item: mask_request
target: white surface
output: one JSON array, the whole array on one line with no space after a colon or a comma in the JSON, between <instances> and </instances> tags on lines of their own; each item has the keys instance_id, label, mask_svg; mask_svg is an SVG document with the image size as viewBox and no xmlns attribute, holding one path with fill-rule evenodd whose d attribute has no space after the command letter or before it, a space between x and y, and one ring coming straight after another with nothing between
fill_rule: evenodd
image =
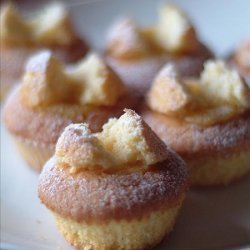
<instances>
[{"instance_id":1,"label":"white surface","mask_svg":"<svg viewBox=\"0 0 250 250\"><path fill-rule=\"evenodd\" d=\"M226 188L219 188L190 191L174 230L169 237L158 249L197 249L245 249L250 248L250 176ZM19 156L5 129L1 126L1 249L36 250L54 249L63 250L72 249L65 242L57 231L52 217L38 199L36 188L38 175L28 168ZM231 1L225 0L215 1L175 0L189 12L198 25L203 39L208 41L216 50L218 54L225 54L244 37L250 34L250 0ZM75 16L79 30L89 36L90 40L94 42L95 47L99 48L104 39L104 35L108 26L117 16L121 16L127 13L131 16L136 16L141 23L151 23L156 17L156 7L161 1L136 0L122 1L106 0L84 5L79 5L79 1L75 1L72 10Z\"/></svg>"}]
</instances>

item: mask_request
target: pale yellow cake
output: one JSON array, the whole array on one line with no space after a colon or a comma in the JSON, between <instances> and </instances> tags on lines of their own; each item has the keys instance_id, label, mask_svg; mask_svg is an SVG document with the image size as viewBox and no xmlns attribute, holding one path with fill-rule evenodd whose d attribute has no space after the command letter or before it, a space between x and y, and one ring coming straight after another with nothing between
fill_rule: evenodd
<instances>
[{"instance_id":1,"label":"pale yellow cake","mask_svg":"<svg viewBox=\"0 0 250 250\"><path fill-rule=\"evenodd\" d=\"M173 227L180 208L184 199L187 188L187 173L184 161L164 144L134 111L125 109L125 114L118 119L110 119L108 123L103 126L103 130L98 133L92 133L87 124L71 124L64 131L57 142L55 154L46 164L39 179L38 192L41 200L47 208L51 210L54 216L58 227L67 241L78 249L85 250L122 250L149 249L160 243L165 236L169 234Z\"/></svg>"},{"instance_id":2,"label":"pale yellow cake","mask_svg":"<svg viewBox=\"0 0 250 250\"><path fill-rule=\"evenodd\" d=\"M27 63L22 81L9 96L3 109L3 120L6 127L16 142L21 154L30 166L39 171L44 164L54 152L56 142L61 133L66 126L74 122L88 122L91 129L96 132L101 130L102 126L109 118L121 115L125 107L135 107L137 100L133 94L128 92L119 78L99 55L92 53L76 64L71 64L70 68L66 67L49 51L45 50L33 56Z\"/></svg>"},{"instance_id":3,"label":"pale yellow cake","mask_svg":"<svg viewBox=\"0 0 250 250\"><path fill-rule=\"evenodd\" d=\"M143 106L142 116L161 139L182 156L186 161L191 173L191 185L196 186L200 186L225 185L246 175L250 170L250 89L235 70L228 68L223 61L210 61L206 63L200 78L189 78L181 77L176 70L173 65L166 65L159 73L156 77L147 97L147 105Z\"/></svg>"},{"instance_id":4,"label":"pale yellow cake","mask_svg":"<svg viewBox=\"0 0 250 250\"><path fill-rule=\"evenodd\" d=\"M88 45L76 32L70 19L68 9L61 3L57 2L51 3L37 11L33 11L27 15L24 16L12 3L8 2L1 6L0 19L0 39L1 59L0 64L1 86L1 99L5 99L11 88L19 82L23 72L25 63L30 56L42 49L47 48L51 49L60 59L68 63L75 62L84 56L88 50Z\"/></svg>"}]
</instances>

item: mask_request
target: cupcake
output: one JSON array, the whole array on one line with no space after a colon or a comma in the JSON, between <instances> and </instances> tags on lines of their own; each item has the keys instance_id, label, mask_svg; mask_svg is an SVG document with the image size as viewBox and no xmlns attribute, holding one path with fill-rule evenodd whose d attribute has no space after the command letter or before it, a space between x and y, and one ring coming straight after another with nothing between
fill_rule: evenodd
<instances>
[{"instance_id":1,"label":"cupcake","mask_svg":"<svg viewBox=\"0 0 250 250\"><path fill-rule=\"evenodd\" d=\"M191 177L191 185L196 186L202 186L225 185L247 174L250 168L250 90L236 71L230 69L221 61L209 61L205 63L204 70L199 78L191 78L181 77L173 65L167 65L158 73L148 94L146 104L142 110L142 115L145 120L162 140L183 157L189 168Z\"/></svg>"},{"instance_id":2,"label":"cupcake","mask_svg":"<svg viewBox=\"0 0 250 250\"><path fill-rule=\"evenodd\" d=\"M110 117L119 116L121 115L125 107L134 107L135 99L131 94L127 92L120 80L112 70L105 63L99 56L93 53L88 55L85 59L74 65L69 68L65 68L57 58L53 56L50 51L42 51L29 59L22 81L12 92L9 96L3 109L3 118L5 125L14 139L22 155L29 165L39 171L43 165L53 153L56 142L60 134L66 126L72 123L88 122L91 130L95 132L100 131L103 125Z\"/></svg>"},{"instance_id":3,"label":"cupcake","mask_svg":"<svg viewBox=\"0 0 250 250\"><path fill-rule=\"evenodd\" d=\"M60 3L56 2L48 5L42 10L27 17L23 17L13 5L9 3L3 6L2 5L0 16L0 36L1 62L0 66L1 82L1 98L4 98L10 89L21 77L24 63L30 55L42 48L49 48L62 60L68 63L75 62L84 56L88 49L86 42L79 37L75 31L69 17L68 10Z\"/></svg>"},{"instance_id":4,"label":"cupcake","mask_svg":"<svg viewBox=\"0 0 250 250\"><path fill-rule=\"evenodd\" d=\"M125 109L125 114L118 119L111 119L103 127L102 132L92 133L87 124L72 124L67 127L59 138L54 155L46 164L39 178L38 191L41 201L53 214L59 229L67 241L78 249L113 250L148 249L159 243L172 229L186 193L187 185L187 172L183 160L163 143L134 111Z\"/></svg>"},{"instance_id":5,"label":"cupcake","mask_svg":"<svg viewBox=\"0 0 250 250\"><path fill-rule=\"evenodd\" d=\"M153 79L161 67L167 62L172 62L184 76L197 76L201 72L204 61L213 56L209 49L200 41L192 24L188 17L180 10L176 7L171 5L164 5L160 10L158 24L150 27L140 27L133 19L126 18L115 24L110 30L108 34L106 48L106 55L110 64L127 85L142 95L149 89Z\"/></svg>"},{"instance_id":6,"label":"cupcake","mask_svg":"<svg viewBox=\"0 0 250 250\"><path fill-rule=\"evenodd\" d=\"M249 87L250 87L250 37L249 39L244 41L236 50L229 60L229 63L238 70L241 75L245 80Z\"/></svg>"}]
</instances>

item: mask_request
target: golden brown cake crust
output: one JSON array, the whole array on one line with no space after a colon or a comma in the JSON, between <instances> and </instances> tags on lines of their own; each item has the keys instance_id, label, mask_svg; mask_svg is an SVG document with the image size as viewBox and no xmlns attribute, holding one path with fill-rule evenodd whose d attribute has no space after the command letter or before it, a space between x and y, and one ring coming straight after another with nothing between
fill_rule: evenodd
<instances>
[{"instance_id":1,"label":"golden brown cake crust","mask_svg":"<svg viewBox=\"0 0 250 250\"><path fill-rule=\"evenodd\" d=\"M242 115L224 123L218 124L208 127L200 127L200 126L182 121L175 118L167 117L156 112L151 111L147 108L144 107L142 111L142 117L150 126L162 140L179 153L186 159L211 155L213 158L217 155L226 154L247 148L250 144L250 113L249 111Z\"/></svg>"},{"instance_id":2,"label":"golden brown cake crust","mask_svg":"<svg viewBox=\"0 0 250 250\"><path fill-rule=\"evenodd\" d=\"M78 221L83 220L88 223L95 222L105 222L111 219L119 220L123 219L128 220L135 218L141 218L150 214L150 212L173 206L179 201L179 198L187 188L187 173L184 161L175 153L169 150L169 155L168 159L151 167L147 171L121 172L117 171L112 173L83 171L78 173L70 173L69 169L60 164L58 164L54 158L47 162L41 175L39 181L38 193L40 198L45 205L53 211L58 213L62 216L71 218Z\"/></svg>"},{"instance_id":3,"label":"golden brown cake crust","mask_svg":"<svg viewBox=\"0 0 250 250\"><path fill-rule=\"evenodd\" d=\"M86 122L90 124L90 129L94 132L100 131L103 125L109 118L121 115L125 106L128 107L133 107L137 101L132 95L126 95L121 98L120 99L115 107L98 107L89 109L87 106L83 106L76 104L63 104L53 105L45 108L37 109L33 109L26 106L22 103L19 93L20 86L18 86L11 94L8 99L3 110L3 116L4 122L8 130L16 136L20 136L24 139L28 139L41 144L55 144L62 130L69 124L74 123Z\"/></svg>"}]
</instances>

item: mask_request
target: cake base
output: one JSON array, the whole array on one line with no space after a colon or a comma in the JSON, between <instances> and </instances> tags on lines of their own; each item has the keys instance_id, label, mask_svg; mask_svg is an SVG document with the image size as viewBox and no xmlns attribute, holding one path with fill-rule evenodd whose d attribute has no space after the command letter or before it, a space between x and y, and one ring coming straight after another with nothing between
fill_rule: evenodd
<instances>
[{"instance_id":1,"label":"cake base","mask_svg":"<svg viewBox=\"0 0 250 250\"><path fill-rule=\"evenodd\" d=\"M175 223L176 218L184 198L183 194L179 199L176 205L170 208L154 212L140 220L133 219L133 220L110 221L109 223L96 223L88 224L84 222L78 222L61 216L57 213L54 214L58 228L70 244L81 250L130 250L149 249L160 243L163 239L172 229Z\"/></svg>"}]
</instances>

